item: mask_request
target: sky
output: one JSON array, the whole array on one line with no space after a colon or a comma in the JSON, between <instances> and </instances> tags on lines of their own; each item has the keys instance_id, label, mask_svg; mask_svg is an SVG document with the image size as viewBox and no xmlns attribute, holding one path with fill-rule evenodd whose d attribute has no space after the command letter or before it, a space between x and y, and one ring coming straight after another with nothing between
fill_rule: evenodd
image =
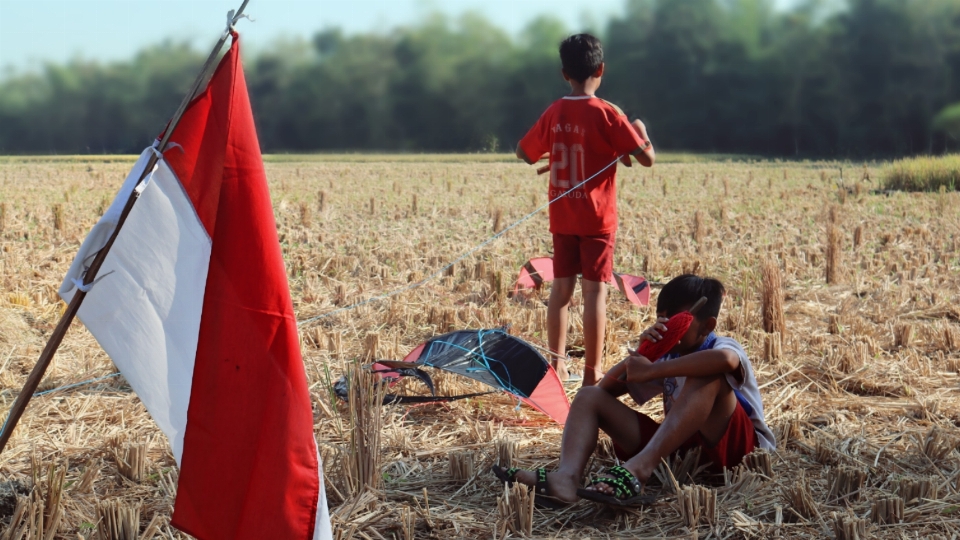
<instances>
[{"instance_id":1,"label":"sky","mask_svg":"<svg viewBox=\"0 0 960 540\"><path fill-rule=\"evenodd\" d=\"M213 45L225 25L226 13L238 7L242 0L0 0L0 74L34 71L47 62L61 63L76 58L101 61L127 60L144 47L164 40L189 41L201 50ZM501 28L515 35L534 18L546 13L562 19L571 31L600 26L612 15L622 12L625 0L251 0L246 11L256 22L243 21L238 25L248 47L254 51L282 39L308 38L323 28L339 27L350 33L384 30L413 23L430 13L441 12L453 17L468 11L479 12Z\"/></svg>"}]
</instances>

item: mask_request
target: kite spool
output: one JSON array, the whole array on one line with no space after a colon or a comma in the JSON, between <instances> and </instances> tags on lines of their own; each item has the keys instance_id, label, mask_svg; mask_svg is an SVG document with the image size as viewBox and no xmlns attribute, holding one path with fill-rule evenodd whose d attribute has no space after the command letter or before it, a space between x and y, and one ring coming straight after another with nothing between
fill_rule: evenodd
<instances>
[{"instance_id":1,"label":"kite spool","mask_svg":"<svg viewBox=\"0 0 960 540\"><path fill-rule=\"evenodd\" d=\"M640 355L650 360L655 361L668 354L670 350L678 344L691 325L695 315L707 301L707 297L703 297L692 306L690 310L679 313L670 318L666 324L668 328L667 332L663 334L662 338L659 342L646 341L642 341L638 347L637 352ZM624 380L626 376L625 372L620 378Z\"/></svg>"}]
</instances>

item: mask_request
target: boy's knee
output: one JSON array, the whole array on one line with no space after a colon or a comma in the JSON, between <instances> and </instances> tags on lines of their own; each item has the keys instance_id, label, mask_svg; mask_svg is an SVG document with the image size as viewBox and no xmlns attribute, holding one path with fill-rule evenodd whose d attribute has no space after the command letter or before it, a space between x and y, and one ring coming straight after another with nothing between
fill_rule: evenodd
<instances>
[{"instance_id":1,"label":"boy's knee","mask_svg":"<svg viewBox=\"0 0 960 540\"><path fill-rule=\"evenodd\" d=\"M572 406L584 406L593 405L606 398L612 398L612 396L605 390L597 386L586 386L579 390L574 399Z\"/></svg>"},{"instance_id":2,"label":"boy's knee","mask_svg":"<svg viewBox=\"0 0 960 540\"><path fill-rule=\"evenodd\" d=\"M724 374L716 374L712 375L699 377L687 377L685 381L683 389L680 398L689 392L702 392L712 390L719 394L733 391Z\"/></svg>"}]
</instances>

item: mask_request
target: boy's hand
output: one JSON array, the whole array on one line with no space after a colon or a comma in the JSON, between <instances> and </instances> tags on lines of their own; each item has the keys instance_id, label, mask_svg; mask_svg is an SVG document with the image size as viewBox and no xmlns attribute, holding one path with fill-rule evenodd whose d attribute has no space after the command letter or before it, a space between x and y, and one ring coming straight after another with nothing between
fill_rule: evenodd
<instances>
[{"instance_id":1,"label":"boy's hand","mask_svg":"<svg viewBox=\"0 0 960 540\"><path fill-rule=\"evenodd\" d=\"M657 377L654 377L651 369L654 363L645 357L636 354L632 354L625 360L626 370L626 381L632 383L642 383L650 381Z\"/></svg>"},{"instance_id":2,"label":"boy's hand","mask_svg":"<svg viewBox=\"0 0 960 540\"><path fill-rule=\"evenodd\" d=\"M631 124L634 129L643 141L647 141L648 146L644 147L639 147L633 154L641 165L645 167L652 167L655 161L655 153L644 123L640 120L636 118Z\"/></svg>"},{"instance_id":3,"label":"boy's hand","mask_svg":"<svg viewBox=\"0 0 960 540\"><path fill-rule=\"evenodd\" d=\"M669 318L661 317L657 319L656 323L642 333L640 337L641 341L657 342L661 340L662 336L661 332L666 332L668 329L665 323L669 321Z\"/></svg>"}]
</instances>

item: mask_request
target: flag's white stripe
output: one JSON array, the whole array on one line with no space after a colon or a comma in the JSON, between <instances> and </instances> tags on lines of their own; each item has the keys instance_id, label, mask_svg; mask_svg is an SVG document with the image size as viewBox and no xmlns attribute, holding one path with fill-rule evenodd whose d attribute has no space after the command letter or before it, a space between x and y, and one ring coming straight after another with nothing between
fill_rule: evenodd
<instances>
[{"instance_id":1,"label":"flag's white stripe","mask_svg":"<svg viewBox=\"0 0 960 540\"><path fill-rule=\"evenodd\" d=\"M323 474L322 462L318 452L317 460L318 466L318 474L320 482L315 524L312 540L332 540L333 538L327 503L325 495L325 488Z\"/></svg>"},{"instance_id":2,"label":"flag's white stripe","mask_svg":"<svg viewBox=\"0 0 960 540\"><path fill-rule=\"evenodd\" d=\"M78 315L131 385L169 441L178 464L181 460L206 280L211 250L211 241L177 178L164 161L160 161L123 227ZM95 229L78 254L78 260L86 259L86 266L106 239ZM68 301L74 292L67 284L83 270L81 265L68 275L60 294ZM126 183L113 207L126 201Z\"/></svg>"}]
</instances>

